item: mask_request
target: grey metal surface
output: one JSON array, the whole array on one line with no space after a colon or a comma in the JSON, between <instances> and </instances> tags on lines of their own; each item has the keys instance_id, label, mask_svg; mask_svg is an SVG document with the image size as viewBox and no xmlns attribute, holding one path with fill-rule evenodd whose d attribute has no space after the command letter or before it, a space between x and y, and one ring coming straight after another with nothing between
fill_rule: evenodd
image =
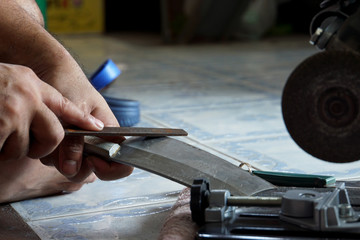
<instances>
[{"instance_id":1,"label":"grey metal surface","mask_svg":"<svg viewBox=\"0 0 360 240\"><path fill-rule=\"evenodd\" d=\"M348 193L344 183L338 182L331 192L326 188L308 188L304 189L294 188L285 192L282 197L261 198L252 203L254 197L234 196L230 196L230 192L225 189L221 189L209 190L209 186L202 189L207 192L192 191L191 198L191 204L194 200L195 206L191 209L193 215L195 211L199 215L204 215L205 219L205 224L212 223L222 223L232 225L232 229L236 229L238 225L242 229L246 229L245 225L247 217L251 216L253 220L250 220L252 229L256 226L259 230L265 230L264 219L271 215L272 219L269 223L268 227L282 231L296 231L294 226L318 232L334 232L346 234L353 233L360 233L360 214L352 207ZM290 228L277 228L275 218L278 218L285 222L295 225ZM258 206L258 203L264 200L264 204L249 215L244 214L252 207ZM224 231L235 235L239 234L239 231ZM344 239L358 239L359 235L355 238L344 237ZM270 205L266 206L269 199L271 198ZM275 207L269 212L269 206ZM242 204L243 199L249 200ZM195 185L195 189L198 189L198 185ZM193 219L198 223L192 214ZM280 209L275 206L281 206ZM294 238L285 238L289 240ZM245 211L244 207L248 208ZM204 223L200 222L201 226ZM312 234L310 236L316 237ZM238 206L238 208L233 207Z\"/></svg>"},{"instance_id":2,"label":"grey metal surface","mask_svg":"<svg viewBox=\"0 0 360 240\"><path fill-rule=\"evenodd\" d=\"M216 156L175 139L166 137L156 138L151 138L137 137L129 139L122 143L119 149L119 145L109 142L85 144L84 152L88 154L93 154L109 160L133 166L156 174L177 182L186 186L190 186L195 178L206 178L210 182L212 187L216 189L228 189L232 194L241 195L252 195L261 191L274 188L274 186L266 181L245 171L230 163Z\"/></svg>"},{"instance_id":3,"label":"grey metal surface","mask_svg":"<svg viewBox=\"0 0 360 240\"><path fill-rule=\"evenodd\" d=\"M286 193L283 198L281 209L280 219L308 229L317 231L344 232L344 233L348 232L359 233L360 231L359 215L352 207L350 203L347 191L343 182L330 193L320 193L309 190L291 190Z\"/></svg>"}]
</instances>

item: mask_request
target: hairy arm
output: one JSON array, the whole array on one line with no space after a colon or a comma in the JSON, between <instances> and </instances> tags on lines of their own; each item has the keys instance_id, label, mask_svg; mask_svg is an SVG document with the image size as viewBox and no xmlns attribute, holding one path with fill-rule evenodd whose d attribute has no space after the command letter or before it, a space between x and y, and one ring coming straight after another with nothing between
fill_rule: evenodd
<instances>
[{"instance_id":1,"label":"hairy arm","mask_svg":"<svg viewBox=\"0 0 360 240\"><path fill-rule=\"evenodd\" d=\"M102 97L91 85L79 66L65 48L43 28L39 21L20 5L17 1L11 0L2 0L0 7L0 62L16 64L26 66L32 69L40 79L54 87L64 96L74 103L86 113L90 114L101 120L107 126L118 126L118 122ZM106 179L113 179L125 176L131 173L132 168L124 165L112 163L107 163L99 159L93 157L86 161L82 157L83 139L79 138L65 138L54 155L51 156L53 163L62 174L75 181L80 181L88 176L92 170L101 178ZM118 138L117 141L122 141L124 138ZM49 158L45 161L49 163Z\"/></svg>"},{"instance_id":2,"label":"hairy arm","mask_svg":"<svg viewBox=\"0 0 360 240\"><path fill-rule=\"evenodd\" d=\"M17 1L11 0L3 0L0 6L0 61L10 63L14 63L27 66L40 73L42 69L38 64L39 62L48 61L51 63L62 58L66 57L66 50L54 39L51 36L42 26L34 14L34 10L25 10L23 5L20 5ZM43 51L46 49L51 49L51 51Z\"/></svg>"}]
</instances>

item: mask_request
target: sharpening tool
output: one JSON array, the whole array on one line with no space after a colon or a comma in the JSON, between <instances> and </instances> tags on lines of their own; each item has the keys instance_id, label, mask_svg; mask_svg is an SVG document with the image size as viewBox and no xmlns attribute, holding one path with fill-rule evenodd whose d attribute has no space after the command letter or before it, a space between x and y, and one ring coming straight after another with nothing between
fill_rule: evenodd
<instances>
[{"instance_id":1,"label":"sharpening tool","mask_svg":"<svg viewBox=\"0 0 360 240\"><path fill-rule=\"evenodd\" d=\"M152 128L132 127L105 127L100 131L93 131L78 129L65 129L65 135L70 136L107 136L147 136L151 137L170 136L186 136L189 134L182 129L164 128Z\"/></svg>"}]
</instances>

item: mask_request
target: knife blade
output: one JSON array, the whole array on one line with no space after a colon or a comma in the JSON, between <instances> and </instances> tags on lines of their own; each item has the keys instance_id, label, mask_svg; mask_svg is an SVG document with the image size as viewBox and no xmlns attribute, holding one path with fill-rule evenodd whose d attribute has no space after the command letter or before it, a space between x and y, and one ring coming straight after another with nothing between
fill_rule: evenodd
<instances>
[{"instance_id":1,"label":"knife blade","mask_svg":"<svg viewBox=\"0 0 360 240\"><path fill-rule=\"evenodd\" d=\"M275 188L272 184L254 175L219 157L175 139L167 137L153 138L133 137L120 144L108 142L94 143L86 142L84 146L84 153L90 155L95 155L107 160L133 166L161 176L189 187L195 178L205 178L209 180L213 189L228 189L232 194L245 195L252 195L258 192Z\"/></svg>"},{"instance_id":2,"label":"knife blade","mask_svg":"<svg viewBox=\"0 0 360 240\"><path fill-rule=\"evenodd\" d=\"M181 129L165 128L153 128L133 127L105 127L100 131L93 131L78 129L65 129L65 135L68 136L147 136L151 137L172 136L186 136L189 134L185 130Z\"/></svg>"}]
</instances>

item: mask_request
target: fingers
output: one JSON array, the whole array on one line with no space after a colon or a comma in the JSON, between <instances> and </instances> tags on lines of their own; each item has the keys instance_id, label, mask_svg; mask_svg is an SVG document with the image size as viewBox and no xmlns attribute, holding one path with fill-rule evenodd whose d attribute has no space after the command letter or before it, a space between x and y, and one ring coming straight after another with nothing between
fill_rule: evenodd
<instances>
[{"instance_id":1,"label":"fingers","mask_svg":"<svg viewBox=\"0 0 360 240\"><path fill-rule=\"evenodd\" d=\"M90 175L91 175L95 176L92 170L89 166L87 162L83 159L81 162L81 166L79 171L78 172L74 177L69 178L67 178L73 182L82 182L89 178L87 177Z\"/></svg>"},{"instance_id":2,"label":"fingers","mask_svg":"<svg viewBox=\"0 0 360 240\"><path fill-rule=\"evenodd\" d=\"M0 160L15 160L27 156L34 158L42 158L42 162L48 165L54 165L64 176L73 181L81 182L92 174L92 169L100 178L108 180L119 178L129 175L132 171L132 167L114 163L109 163L97 158L92 158L88 161L83 160L83 138L75 137L64 137L63 123L89 130L101 130L104 126L103 120L109 126L118 126L116 119L112 114L105 101L98 95L89 97L85 95L74 99L84 99L84 103L77 101L76 105L51 86L40 80L32 70L22 66L0 63L0 82L3 87L0 92ZM118 142L125 140L121 137L114 140Z\"/></svg>"},{"instance_id":3,"label":"fingers","mask_svg":"<svg viewBox=\"0 0 360 240\"><path fill-rule=\"evenodd\" d=\"M83 111L73 103L63 96L54 88L39 79L33 71L29 68L17 65L5 64L0 64L0 83L2 87L0 90L0 154L0 160L13 160L23 157L27 155L32 158L40 158L52 152L59 144L65 135L60 120L66 123L75 125L81 128L92 130L101 130L104 124L89 113Z\"/></svg>"},{"instance_id":4,"label":"fingers","mask_svg":"<svg viewBox=\"0 0 360 240\"><path fill-rule=\"evenodd\" d=\"M57 155L52 155L52 160L49 161L49 158L43 158L42 162L48 165L55 165L59 172L72 181L77 182L81 182L92 173L92 169L94 168L102 179L115 179L129 175L132 171L132 167L113 165L112 164L103 166L95 161L95 167L89 167L88 162L83 160L83 145L84 141L82 137L65 137L61 143L57 151ZM97 119L90 114L86 114L67 99L63 97L57 92L45 90L48 94L43 97L43 101L53 114L60 118L67 123L73 124L82 128L93 130L101 130L104 125L101 121ZM44 156L44 154L40 156L40 152L45 153L44 149L50 149L50 147L42 144L46 139L37 138L37 141L32 144L32 156L42 157ZM36 126L42 126L42 114L36 121L38 125L34 124L33 130L43 130L46 128L36 128ZM109 140L119 142L123 141L124 137L110 138ZM44 89L46 89L47 85L43 85ZM56 126L56 128L61 128L61 126Z\"/></svg>"},{"instance_id":5,"label":"fingers","mask_svg":"<svg viewBox=\"0 0 360 240\"><path fill-rule=\"evenodd\" d=\"M79 172L81 167L82 161L82 157L84 140L83 137L66 137L59 147L59 156L58 163L56 164L59 171L65 176L69 178L75 177Z\"/></svg>"},{"instance_id":6,"label":"fingers","mask_svg":"<svg viewBox=\"0 0 360 240\"><path fill-rule=\"evenodd\" d=\"M81 158L81 154L83 145L83 141L82 138L76 137L65 137L63 141L60 145L58 149L49 155L41 159L42 163L49 166L54 165L59 171L61 173L73 182L81 182L94 172L101 180L113 180L125 177L132 173L133 167L124 165L118 163L112 162L108 162L102 159L97 158L93 156L89 156L85 158ZM101 138L96 140L101 141Z\"/></svg>"},{"instance_id":7,"label":"fingers","mask_svg":"<svg viewBox=\"0 0 360 240\"><path fill-rule=\"evenodd\" d=\"M58 146L64 137L64 133L63 128L61 124L58 120L54 113L50 111L47 107L43 106L40 111L36 112L31 125L31 131L33 136L32 139L27 156L31 158L41 158L49 154L54 151L57 146Z\"/></svg>"},{"instance_id":8,"label":"fingers","mask_svg":"<svg viewBox=\"0 0 360 240\"><path fill-rule=\"evenodd\" d=\"M79 108L73 103L69 100L61 95L60 93L50 86L43 82L40 83L41 87L42 99L45 105L59 118L65 122L69 124L74 125L81 128L89 130L102 130L104 126L103 122L90 114L85 112Z\"/></svg>"},{"instance_id":9,"label":"fingers","mask_svg":"<svg viewBox=\"0 0 360 240\"><path fill-rule=\"evenodd\" d=\"M90 168L91 168L98 178L102 180L113 180L125 177L131 174L133 170L133 167L114 162L108 162L93 156L90 156L86 158L86 160Z\"/></svg>"},{"instance_id":10,"label":"fingers","mask_svg":"<svg viewBox=\"0 0 360 240\"><path fill-rule=\"evenodd\" d=\"M39 84L42 101L37 112L35 114L31 125L31 129L33 136L28 156L32 158L41 158L52 152L59 144L64 137L63 127L58 118L62 119L66 123L75 125L81 128L92 130L101 130L104 125L101 121L83 111L53 88L45 83L40 81ZM72 144L74 147L65 147L64 151L68 151L68 155L66 160L59 164L60 168L66 176L73 176L79 168L77 162L81 161L82 155L82 146L76 147L80 144ZM67 150L71 149L75 149L80 147L80 150L76 152ZM65 141L65 146L72 145Z\"/></svg>"},{"instance_id":11,"label":"fingers","mask_svg":"<svg viewBox=\"0 0 360 240\"><path fill-rule=\"evenodd\" d=\"M83 153L84 137L78 137L72 136L70 137L66 137L60 145L57 152L58 156L54 164L61 174L65 176L73 182L83 182L88 176L92 174L93 170L89 167L88 162L83 160Z\"/></svg>"},{"instance_id":12,"label":"fingers","mask_svg":"<svg viewBox=\"0 0 360 240\"><path fill-rule=\"evenodd\" d=\"M83 137L67 136L60 145L58 149L58 155L52 155L53 159L53 163L59 171L61 173L65 176L72 181L77 182L83 181L90 173L92 173L94 168L91 162L84 160L82 155L83 149L84 139ZM115 179L116 174L120 177L129 175L123 173L123 168L119 173L112 173L118 169L104 167L96 168L99 176L105 176L111 174L110 178ZM90 137L85 140L94 144L105 141L101 139L94 137ZM123 137L108 137L107 140L111 140L119 143L123 141ZM42 162L48 165L51 163L48 158L43 158ZM104 177L101 177L102 180Z\"/></svg>"},{"instance_id":13,"label":"fingers","mask_svg":"<svg viewBox=\"0 0 360 240\"><path fill-rule=\"evenodd\" d=\"M16 131L18 132L14 132L9 136L8 136L6 140L2 146L0 153L0 161L9 161L16 160L26 155L27 151L29 147L28 145L29 141L27 136L24 136L24 132L22 131Z\"/></svg>"}]
</instances>

